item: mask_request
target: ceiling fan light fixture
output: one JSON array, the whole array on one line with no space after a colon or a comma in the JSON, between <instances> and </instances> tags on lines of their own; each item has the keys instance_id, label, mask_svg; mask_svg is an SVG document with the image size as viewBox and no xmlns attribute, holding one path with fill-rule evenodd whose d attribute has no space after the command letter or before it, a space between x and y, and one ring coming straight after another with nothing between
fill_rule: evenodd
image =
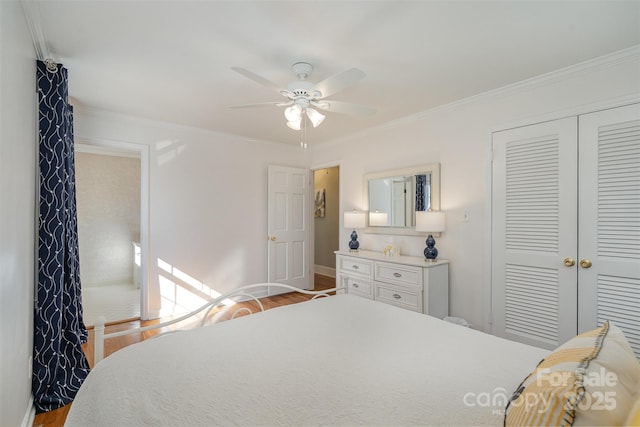
<instances>
[{"instance_id":1,"label":"ceiling fan light fixture","mask_svg":"<svg viewBox=\"0 0 640 427\"><path fill-rule=\"evenodd\" d=\"M323 121L325 117L326 116L320 113L316 110L312 108L307 108L306 111L307 116L310 120L314 128L321 124Z\"/></svg>"},{"instance_id":2,"label":"ceiling fan light fixture","mask_svg":"<svg viewBox=\"0 0 640 427\"><path fill-rule=\"evenodd\" d=\"M284 114L288 122L298 122L301 120L302 114L302 109L300 105L296 104L293 105L285 109Z\"/></svg>"},{"instance_id":3,"label":"ceiling fan light fixture","mask_svg":"<svg viewBox=\"0 0 640 427\"><path fill-rule=\"evenodd\" d=\"M361 115L372 114L375 110L354 104L337 101L331 102L323 99L338 92L364 78L365 74L360 70L353 68L331 76L317 83L313 83L307 80L314 68L311 64L304 62L296 62L292 67L294 74L299 78L284 89L272 82L248 70L238 67L232 67L232 70L249 79L269 89L277 92L287 100L284 101L235 106L229 108L243 108L251 106L257 106L274 105L278 107L285 107L284 114L287 126L292 129L301 132L301 145L306 147L306 135L309 123L316 129L325 119L325 115L317 110L325 110L347 114L357 114Z\"/></svg>"}]
</instances>

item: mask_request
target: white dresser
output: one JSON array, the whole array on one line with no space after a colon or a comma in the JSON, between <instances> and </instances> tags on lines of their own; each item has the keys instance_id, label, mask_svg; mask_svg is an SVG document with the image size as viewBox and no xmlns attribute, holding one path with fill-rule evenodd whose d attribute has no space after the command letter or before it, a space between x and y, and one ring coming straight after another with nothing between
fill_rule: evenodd
<instances>
[{"instance_id":1,"label":"white dresser","mask_svg":"<svg viewBox=\"0 0 640 427\"><path fill-rule=\"evenodd\" d=\"M336 251L336 286L345 288L348 293L383 302L407 309L442 318L448 316L448 260L439 260L435 262L426 262L423 257L401 256L387 257L380 253L362 250L357 252L343 251Z\"/></svg>"}]
</instances>

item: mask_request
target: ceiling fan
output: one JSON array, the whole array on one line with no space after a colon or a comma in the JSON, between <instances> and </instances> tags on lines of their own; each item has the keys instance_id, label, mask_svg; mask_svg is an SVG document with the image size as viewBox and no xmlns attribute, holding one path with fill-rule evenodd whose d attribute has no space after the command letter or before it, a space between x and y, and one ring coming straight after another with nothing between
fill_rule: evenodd
<instances>
[{"instance_id":1,"label":"ceiling fan","mask_svg":"<svg viewBox=\"0 0 640 427\"><path fill-rule=\"evenodd\" d=\"M376 113L374 109L365 106L339 101L331 101L326 98L355 83L365 77L365 73L357 68L353 68L329 77L315 84L306 80L313 70L313 66L305 62L293 63L292 70L298 79L288 85L287 89L283 89L274 83L252 72L240 67L232 67L231 69L245 77L282 95L287 100L276 102L269 102L253 104L237 105L229 108L247 108L268 106L287 107L284 112L287 122L287 126L295 130L300 130L303 126L305 115L315 128L326 118L319 110L338 113L357 115L369 115Z\"/></svg>"}]
</instances>

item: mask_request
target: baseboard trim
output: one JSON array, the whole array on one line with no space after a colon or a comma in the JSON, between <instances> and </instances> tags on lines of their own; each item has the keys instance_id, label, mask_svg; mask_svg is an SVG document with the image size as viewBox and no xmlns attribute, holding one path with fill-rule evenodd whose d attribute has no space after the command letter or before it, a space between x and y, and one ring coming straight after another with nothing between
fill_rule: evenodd
<instances>
[{"instance_id":1,"label":"baseboard trim","mask_svg":"<svg viewBox=\"0 0 640 427\"><path fill-rule=\"evenodd\" d=\"M134 281L133 277L125 277L121 279L98 282L82 283L83 288L100 288L112 286L129 285L127 286L135 287Z\"/></svg>"},{"instance_id":2,"label":"baseboard trim","mask_svg":"<svg viewBox=\"0 0 640 427\"><path fill-rule=\"evenodd\" d=\"M21 426L24 427L32 427L34 423L35 417L35 407L33 399L33 396L30 396L29 401Z\"/></svg>"},{"instance_id":3,"label":"baseboard trim","mask_svg":"<svg viewBox=\"0 0 640 427\"><path fill-rule=\"evenodd\" d=\"M336 274L336 272L335 268L319 265L314 265L314 271L316 274L320 274L326 276L335 278Z\"/></svg>"}]
</instances>

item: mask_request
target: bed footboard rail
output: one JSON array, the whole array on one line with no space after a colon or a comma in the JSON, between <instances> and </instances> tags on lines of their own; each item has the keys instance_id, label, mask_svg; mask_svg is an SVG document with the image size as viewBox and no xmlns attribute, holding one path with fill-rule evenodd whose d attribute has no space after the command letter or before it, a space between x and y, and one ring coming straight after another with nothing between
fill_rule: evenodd
<instances>
[{"instance_id":1,"label":"bed footboard rail","mask_svg":"<svg viewBox=\"0 0 640 427\"><path fill-rule=\"evenodd\" d=\"M266 311L260 299L266 296L259 297L255 296L251 291L255 292L260 289L272 289L277 288L308 295L312 295L312 299L329 296L333 292L339 292L344 290L344 288L335 288L318 291L311 291L297 288L290 285L275 283L259 283L257 284L245 285L227 293L219 296L196 309L180 317L153 325L146 326L113 333L105 334L105 329L106 317L102 316L98 318L94 327L94 365L104 358L104 342L109 339L168 327L186 320L191 319L204 312L204 316L200 321L200 326L203 326L208 320L210 312L214 309L223 305L230 306L234 305L238 302L255 301L260 311ZM245 312L251 314L252 310L243 306L237 308L230 318L234 319L239 313Z\"/></svg>"}]
</instances>

